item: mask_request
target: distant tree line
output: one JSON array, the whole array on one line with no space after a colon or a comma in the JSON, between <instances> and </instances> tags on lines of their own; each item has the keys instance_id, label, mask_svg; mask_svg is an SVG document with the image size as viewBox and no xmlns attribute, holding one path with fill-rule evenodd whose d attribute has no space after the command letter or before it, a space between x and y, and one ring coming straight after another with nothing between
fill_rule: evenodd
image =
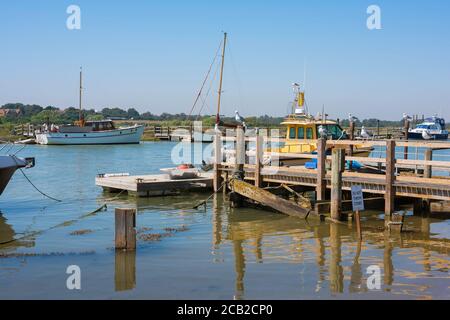
<instances>
[{"instance_id":1,"label":"distant tree line","mask_svg":"<svg viewBox=\"0 0 450 320\"><path fill-rule=\"evenodd\" d=\"M47 122L58 124L71 123L79 119L79 109L72 107L62 109L52 106L43 107L35 104L29 105L18 103L9 103L2 106L0 109L20 110L17 112L8 112L0 119L0 123L30 123L41 124ZM114 119L135 120L145 120L158 121L173 125L189 125L192 121L201 120L205 126L213 126L215 122L215 117L210 115L200 117L194 116L190 116L184 113L176 114L163 113L159 115L148 112L140 113L134 108L123 109L119 108L105 108L100 111L92 109L83 110L84 117L88 120ZM271 127L278 126L283 121L284 117L274 117L265 115L263 116L246 118L246 124L251 127ZM396 121L389 121L381 120L379 123L380 127L397 127L402 126L402 120ZM378 119L367 119L357 122L357 126L376 127ZM341 126L348 127L349 123L348 118L340 121ZM234 118L225 117L221 119L227 122L233 122Z\"/></svg>"}]
</instances>

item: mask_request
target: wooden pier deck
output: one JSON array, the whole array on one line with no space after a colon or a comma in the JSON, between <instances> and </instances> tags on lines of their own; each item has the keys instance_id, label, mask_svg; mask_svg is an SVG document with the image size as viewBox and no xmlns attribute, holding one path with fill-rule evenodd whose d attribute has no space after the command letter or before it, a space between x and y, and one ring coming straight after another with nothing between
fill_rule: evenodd
<instances>
[{"instance_id":1,"label":"wooden pier deck","mask_svg":"<svg viewBox=\"0 0 450 320\"><path fill-rule=\"evenodd\" d=\"M121 192L125 191L129 194L141 197L161 196L178 194L182 191L190 190L191 191L199 191L212 189L213 178L211 173L201 173L199 178L191 179L176 180L170 179L169 174L141 175L135 176L119 175L115 176L101 175L97 176L95 180L96 185L102 187L105 191L114 192Z\"/></svg>"},{"instance_id":2,"label":"wooden pier deck","mask_svg":"<svg viewBox=\"0 0 450 320\"><path fill-rule=\"evenodd\" d=\"M299 141L299 143L313 143L318 145L317 154L302 154L301 157L317 162L317 169L307 169L303 166L265 165L261 164L265 157L279 158L280 156L298 158L299 154L291 154L271 152L266 152L267 148L264 144L270 145L273 139L259 136L255 137L245 137L241 134L236 137L216 137L215 147L216 159L215 174L214 189L221 185L222 180L232 176L241 171L245 180L253 183L258 186L278 185L301 186L306 190L315 191L316 195L316 201L327 201L331 204L335 203L337 208L333 218L339 219L342 206L342 193L351 190L352 186L361 186L364 193L373 197L382 195L385 199L385 211L387 219L395 212L395 200L402 198L407 199L420 211L429 209L430 201L450 201L450 176L445 176L450 170L450 159L433 160L433 153L437 150L443 150L450 149L450 142L378 140L358 141L347 140L343 141L309 140ZM346 156L345 152L341 152L342 160L336 160L335 151L352 149L356 145L361 145L377 148L374 153L379 157L360 157ZM356 161L364 166L370 167L372 172L359 172L345 168L345 162ZM225 161L222 154L224 141L227 145L226 153L231 156L234 162ZM276 143L283 143L285 139L276 139ZM254 145L253 150L248 151L250 143ZM330 150L334 150L333 157L329 155ZM441 172L440 176L433 173Z\"/></svg>"}]
</instances>

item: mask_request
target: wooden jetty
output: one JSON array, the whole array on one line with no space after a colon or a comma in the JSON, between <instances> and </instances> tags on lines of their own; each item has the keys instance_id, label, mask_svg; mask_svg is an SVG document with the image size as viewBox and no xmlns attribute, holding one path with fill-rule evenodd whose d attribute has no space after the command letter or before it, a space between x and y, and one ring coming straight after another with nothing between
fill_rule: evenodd
<instances>
[{"instance_id":1,"label":"wooden jetty","mask_svg":"<svg viewBox=\"0 0 450 320\"><path fill-rule=\"evenodd\" d=\"M361 186L366 200L366 207L379 209L385 212L386 225L400 225L403 218L395 214L400 205L410 205L416 214L426 214L432 208L446 209L450 200L450 177L444 175L450 173L450 161L435 156L437 150L450 149L450 143L429 141L381 140L354 141L350 140L302 140L298 143L313 143L318 145L316 154L301 154L301 158L307 158L317 162L316 169L308 169L303 166L284 166L282 162L276 163L278 157L299 157L298 153L289 154L285 153L267 152L272 143L283 143L284 139L259 135L247 137L239 127L233 137L216 134L213 144L214 154L214 170L209 173L203 173L198 179L172 180L166 175L118 176L101 175L96 178L96 184L109 191L119 192L124 190L131 194L142 197L177 194L184 190L231 190L230 199L233 204L239 206L242 199L268 207L285 214L305 218L330 214L332 220L345 220L348 214L344 211L350 209L349 195L352 186ZM375 148L370 157L358 157L347 155L355 144ZM302 191L314 194L309 207L301 205ZM354 170L349 163L356 162L361 164L366 171ZM226 155L231 155L234 161L226 161ZM271 164L264 164L267 157L271 157ZM281 190L285 193L280 195L271 190ZM289 198L297 199L292 202Z\"/></svg>"},{"instance_id":2,"label":"wooden jetty","mask_svg":"<svg viewBox=\"0 0 450 320\"><path fill-rule=\"evenodd\" d=\"M96 177L95 181L96 185L102 187L105 191L112 192L122 192L126 191L129 195L133 195L139 197L144 197L161 196L174 195L186 190L194 191L211 190L213 179L212 173L201 173L198 178L192 179L175 180L170 178L168 174L131 176L127 175L115 175L101 174Z\"/></svg>"},{"instance_id":3,"label":"wooden jetty","mask_svg":"<svg viewBox=\"0 0 450 320\"><path fill-rule=\"evenodd\" d=\"M223 141L227 143L227 153L235 155L235 163L221 161L215 165L214 180L214 189L218 189L224 179L234 179L233 173L242 171L243 180L253 184L258 187L288 185L306 191L315 191L315 201L322 204L322 208L330 209L332 219L342 220L343 193L350 191L352 186L361 186L365 195L379 204L381 195L384 199L385 221L390 224L396 209L396 202L409 202L416 212L425 212L429 210L430 202L450 201L450 177L433 176L434 171L450 172L450 161L441 161L433 160L433 152L437 150L450 149L450 143L444 142L382 140L358 141L347 140L343 141L323 140L300 141L304 143L318 143L317 154L306 154L301 156L317 161L317 169L307 169L303 167L286 167L281 164L275 165L261 165L264 157L271 156L275 158L281 155L273 152L264 152L263 143L270 143L273 138L252 137L242 138L242 134L235 137L223 137L217 136L214 145L217 161L224 160L221 154ZM354 145L361 145L379 148L380 152L373 153L383 155L378 157L360 157L346 156L345 150ZM362 164L379 169L372 173L358 172L345 168L346 161L356 161ZM250 190L241 191L237 189L239 194L265 204L271 200L261 200L261 193L256 196L250 196ZM410 152L414 148L424 150L422 160L410 158L418 156L405 153L406 147ZM251 144L257 145L254 150L248 151L245 146ZM299 157L299 154L290 154L282 153L283 157ZM334 150L331 156L326 151L330 149ZM237 163L237 159L245 159L244 162ZM285 139L275 139L278 144ZM288 210L278 210L289 215ZM234 146L234 150L230 150L230 143ZM254 158L253 164L248 160Z\"/></svg>"}]
</instances>

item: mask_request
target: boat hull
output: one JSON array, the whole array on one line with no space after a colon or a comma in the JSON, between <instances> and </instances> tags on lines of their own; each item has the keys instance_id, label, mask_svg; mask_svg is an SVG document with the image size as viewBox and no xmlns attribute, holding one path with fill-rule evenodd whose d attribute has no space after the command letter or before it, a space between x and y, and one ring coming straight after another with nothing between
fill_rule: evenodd
<instances>
[{"instance_id":1,"label":"boat hull","mask_svg":"<svg viewBox=\"0 0 450 320\"><path fill-rule=\"evenodd\" d=\"M408 132L408 139L413 140L425 140L423 137L422 133L414 132ZM448 140L448 133L444 133L446 134L430 134L430 135L432 138L428 140Z\"/></svg>"},{"instance_id":2,"label":"boat hull","mask_svg":"<svg viewBox=\"0 0 450 320\"><path fill-rule=\"evenodd\" d=\"M287 157L283 157L281 153L278 160L280 164L280 165L287 166L302 166L306 164L308 162L312 161L312 159L308 157L309 158L302 158L301 154L300 153L298 158ZM373 148L361 148L353 151L353 156L356 157L369 157L370 154L373 150Z\"/></svg>"},{"instance_id":3,"label":"boat hull","mask_svg":"<svg viewBox=\"0 0 450 320\"><path fill-rule=\"evenodd\" d=\"M11 178L17 169L26 167L29 163L25 160L11 155L12 156L0 156L0 195L2 194L9 182Z\"/></svg>"},{"instance_id":4,"label":"boat hull","mask_svg":"<svg viewBox=\"0 0 450 320\"><path fill-rule=\"evenodd\" d=\"M134 126L130 127L122 128L106 131L84 132L71 132L62 133L58 132L54 133L52 132L37 134L36 137L36 143L43 145L96 145L119 144L139 144L144 131L144 126Z\"/></svg>"}]
</instances>

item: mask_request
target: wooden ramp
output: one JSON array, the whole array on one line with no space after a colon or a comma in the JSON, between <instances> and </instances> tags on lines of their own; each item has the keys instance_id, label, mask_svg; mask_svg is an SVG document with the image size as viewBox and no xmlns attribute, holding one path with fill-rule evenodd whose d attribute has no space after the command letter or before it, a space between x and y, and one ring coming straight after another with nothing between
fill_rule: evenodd
<instances>
[{"instance_id":1,"label":"wooden ramp","mask_svg":"<svg viewBox=\"0 0 450 320\"><path fill-rule=\"evenodd\" d=\"M142 197L161 196L178 194L182 191L199 191L212 189L212 185L213 177L212 173L201 173L199 178L191 179L173 180L166 174L150 175L128 176L115 176L101 175L97 176L95 181L96 185L102 187L105 191L116 192L126 191L130 194Z\"/></svg>"}]
</instances>

